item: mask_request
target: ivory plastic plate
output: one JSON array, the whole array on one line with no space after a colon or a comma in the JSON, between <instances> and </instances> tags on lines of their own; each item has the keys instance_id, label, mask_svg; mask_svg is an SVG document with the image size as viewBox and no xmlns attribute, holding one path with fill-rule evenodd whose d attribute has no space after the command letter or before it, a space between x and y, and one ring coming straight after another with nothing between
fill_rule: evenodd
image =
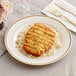
<instances>
[{"instance_id":1,"label":"ivory plastic plate","mask_svg":"<svg viewBox=\"0 0 76 76\"><path fill-rule=\"evenodd\" d=\"M71 37L70 33L63 23L62 23L56 19L55 19L51 17L38 15L34 15L36 16L31 16L22 18L14 23L14 25L13 23L7 31L5 37L5 44L7 49L11 56L12 56L17 60L23 63L29 64L32 65L45 65L56 62L57 61L64 57L68 52L70 48L71 44ZM33 23L37 23L38 22L43 23L48 25L49 26L53 27L59 34L61 39L61 43L62 45L58 51L57 52L57 53L49 57L47 57L40 59L35 59L29 58L18 51L15 47L15 41L19 32L23 29L26 28L26 30L29 26L30 25L35 24Z\"/></svg>"}]
</instances>

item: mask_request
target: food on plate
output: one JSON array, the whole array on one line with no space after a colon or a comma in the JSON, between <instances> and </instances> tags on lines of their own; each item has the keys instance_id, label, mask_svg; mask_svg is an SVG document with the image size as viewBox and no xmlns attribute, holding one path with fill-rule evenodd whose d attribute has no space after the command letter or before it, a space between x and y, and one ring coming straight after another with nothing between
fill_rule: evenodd
<instances>
[{"instance_id":1,"label":"food on plate","mask_svg":"<svg viewBox=\"0 0 76 76\"><path fill-rule=\"evenodd\" d=\"M55 39L56 33L50 28L41 23L37 23L33 25L28 31L25 38L25 42L23 46L23 47L27 53L29 53L36 56L39 56L43 53L49 50L49 48L51 48L55 41Z\"/></svg>"},{"instance_id":2,"label":"food on plate","mask_svg":"<svg viewBox=\"0 0 76 76\"><path fill-rule=\"evenodd\" d=\"M16 44L16 48L25 55L29 57L37 58L42 57L49 56L53 54L54 54L55 51L53 50L55 50L61 46L60 39L57 32L53 29L51 27L47 27L47 26L41 23L36 23L30 27L26 33L26 30L21 31L18 35L17 37Z\"/></svg>"}]
</instances>

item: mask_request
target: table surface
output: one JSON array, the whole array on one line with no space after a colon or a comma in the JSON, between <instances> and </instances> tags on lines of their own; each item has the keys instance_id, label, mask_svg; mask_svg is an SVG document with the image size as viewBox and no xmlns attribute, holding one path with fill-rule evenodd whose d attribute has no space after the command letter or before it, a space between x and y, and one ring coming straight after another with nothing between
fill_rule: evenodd
<instances>
[{"instance_id":1,"label":"table surface","mask_svg":"<svg viewBox=\"0 0 76 76\"><path fill-rule=\"evenodd\" d=\"M72 32L71 31L72 37L72 46L69 53L61 60L55 63L49 65L43 66L32 66L20 63L10 56L5 47L4 43L4 39L5 33L7 29L12 23L13 22L19 19L20 18L32 15L42 15L41 12L41 10L47 6L51 1L52 0L24 0L26 1L25 4L26 4L30 7L30 11L25 10L27 9L22 9L22 8L19 3L19 0L11 0L12 4L13 2L13 6L14 8L13 13L8 16L7 21L5 21L5 24L3 30L0 30L0 76L70 76L70 75L74 76L73 71L74 71L76 66L75 67L75 63L72 63L75 61L76 57L75 54L76 56L76 34ZM70 3L76 6L76 0L66 0Z\"/></svg>"}]
</instances>

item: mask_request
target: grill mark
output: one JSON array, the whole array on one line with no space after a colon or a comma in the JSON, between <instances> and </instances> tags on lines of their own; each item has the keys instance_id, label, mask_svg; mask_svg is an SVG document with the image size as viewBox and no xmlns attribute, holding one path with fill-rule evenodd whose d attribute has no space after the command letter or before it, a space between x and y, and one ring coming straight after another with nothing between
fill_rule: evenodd
<instances>
[{"instance_id":1,"label":"grill mark","mask_svg":"<svg viewBox=\"0 0 76 76\"><path fill-rule=\"evenodd\" d=\"M44 49L39 46L28 43L24 43L24 46L28 46L30 48L37 50L44 51Z\"/></svg>"},{"instance_id":2,"label":"grill mark","mask_svg":"<svg viewBox=\"0 0 76 76\"><path fill-rule=\"evenodd\" d=\"M36 44L35 40L34 42L32 38L31 41L29 37L28 39L25 39L26 43L30 43L30 44L38 46L44 49L44 47L42 43L37 42Z\"/></svg>"},{"instance_id":3,"label":"grill mark","mask_svg":"<svg viewBox=\"0 0 76 76\"><path fill-rule=\"evenodd\" d=\"M50 42L52 45L54 43L54 39L56 39L51 37L50 39L45 36L43 36L37 33L33 32L28 32L27 35L31 35L31 37L36 37L38 34L39 38L39 39Z\"/></svg>"},{"instance_id":4,"label":"grill mark","mask_svg":"<svg viewBox=\"0 0 76 76\"><path fill-rule=\"evenodd\" d=\"M49 47L48 48L52 46L51 43L49 43L45 41L45 43L41 42L43 41L38 39L40 41L37 41L37 43L34 41L32 40L35 40L30 38L32 37L27 37L29 38L25 39L25 41L31 44L40 45L39 47L41 47L46 50L48 50L45 48Z\"/></svg>"},{"instance_id":5,"label":"grill mark","mask_svg":"<svg viewBox=\"0 0 76 76\"><path fill-rule=\"evenodd\" d=\"M46 30L53 32L55 35L55 32L50 28L45 26L44 24L40 23L35 23L34 26L37 26Z\"/></svg>"},{"instance_id":6,"label":"grill mark","mask_svg":"<svg viewBox=\"0 0 76 76\"><path fill-rule=\"evenodd\" d=\"M45 33L46 34L48 34L50 36L55 37L55 33L54 33L51 31L46 30L42 28L39 28L38 26L34 26L29 29L31 30L38 30Z\"/></svg>"},{"instance_id":7,"label":"grill mark","mask_svg":"<svg viewBox=\"0 0 76 76\"><path fill-rule=\"evenodd\" d=\"M30 49L27 45L26 47L24 46L22 47L26 50L28 50L26 52L33 55L38 56L39 56L44 52L42 51L35 50L30 47ZM33 52L32 53L32 51L33 51Z\"/></svg>"},{"instance_id":8,"label":"grill mark","mask_svg":"<svg viewBox=\"0 0 76 76\"><path fill-rule=\"evenodd\" d=\"M45 34L45 33L38 30L31 29L30 32L36 33L40 35L48 38L52 40L53 40L54 37L52 37L47 34Z\"/></svg>"},{"instance_id":9,"label":"grill mark","mask_svg":"<svg viewBox=\"0 0 76 76\"><path fill-rule=\"evenodd\" d=\"M37 45L34 45L30 43L24 43L24 46L28 46L33 48L34 49L38 49L45 50L43 48Z\"/></svg>"},{"instance_id":10,"label":"grill mark","mask_svg":"<svg viewBox=\"0 0 76 76\"><path fill-rule=\"evenodd\" d=\"M31 40L31 37L26 37L28 38L24 40L27 41L28 41L28 40L34 44L50 44L44 41L42 41L39 39L35 41L33 37Z\"/></svg>"}]
</instances>

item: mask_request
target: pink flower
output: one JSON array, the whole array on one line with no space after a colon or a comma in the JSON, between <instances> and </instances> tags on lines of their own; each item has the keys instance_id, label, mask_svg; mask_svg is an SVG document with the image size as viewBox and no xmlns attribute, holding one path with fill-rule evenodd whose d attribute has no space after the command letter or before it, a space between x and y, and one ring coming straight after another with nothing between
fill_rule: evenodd
<instances>
[{"instance_id":1,"label":"pink flower","mask_svg":"<svg viewBox=\"0 0 76 76\"><path fill-rule=\"evenodd\" d=\"M1 17L4 11L4 9L0 3L0 17Z\"/></svg>"},{"instance_id":2,"label":"pink flower","mask_svg":"<svg viewBox=\"0 0 76 76\"><path fill-rule=\"evenodd\" d=\"M12 12L13 10L11 2L10 2L7 0L2 0L1 3L4 8L4 9L7 14Z\"/></svg>"},{"instance_id":3,"label":"pink flower","mask_svg":"<svg viewBox=\"0 0 76 76\"><path fill-rule=\"evenodd\" d=\"M2 5L0 3L0 23L1 23L3 19L4 9Z\"/></svg>"}]
</instances>

